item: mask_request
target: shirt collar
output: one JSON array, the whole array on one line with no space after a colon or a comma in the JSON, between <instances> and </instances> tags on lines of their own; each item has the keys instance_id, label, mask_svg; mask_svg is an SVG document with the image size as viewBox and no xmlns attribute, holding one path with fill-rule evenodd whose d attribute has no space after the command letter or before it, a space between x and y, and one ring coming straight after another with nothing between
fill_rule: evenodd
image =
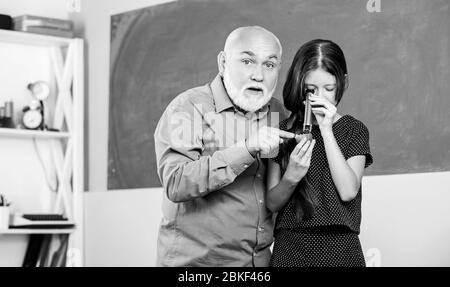
<instances>
[{"instance_id":1,"label":"shirt collar","mask_svg":"<svg viewBox=\"0 0 450 287\"><path fill-rule=\"evenodd\" d=\"M212 82L211 84L211 88L215 104L215 108L217 113L219 113L234 106L229 97L225 89L221 76L218 74Z\"/></svg>"},{"instance_id":2,"label":"shirt collar","mask_svg":"<svg viewBox=\"0 0 450 287\"><path fill-rule=\"evenodd\" d=\"M218 74L214 79L211 84L211 88L215 104L215 108L217 113L219 113L227 109L232 108L236 108L229 97L229 96L223 84L223 81L220 75ZM260 114L258 113L264 114L268 112L270 107L270 101L269 103L260 109L257 113Z\"/></svg>"}]
</instances>

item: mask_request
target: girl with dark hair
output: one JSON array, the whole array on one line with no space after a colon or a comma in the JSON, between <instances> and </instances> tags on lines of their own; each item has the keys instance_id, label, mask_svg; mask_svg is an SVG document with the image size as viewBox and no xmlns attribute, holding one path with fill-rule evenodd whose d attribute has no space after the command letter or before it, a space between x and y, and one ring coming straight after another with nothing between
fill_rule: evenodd
<instances>
[{"instance_id":1,"label":"girl with dark hair","mask_svg":"<svg viewBox=\"0 0 450 287\"><path fill-rule=\"evenodd\" d=\"M364 171L373 161L370 151L368 129L362 122L349 115L339 115L336 108L349 84L345 57L340 47L332 41L317 39L304 44L298 51L289 70L283 92L284 105L291 112L290 117L280 123L280 129L300 134L295 138L281 145L279 155L268 165L268 191L266 195L266 206L273 212L277 212L276 224L274 233L275 239L270 266L366 266L359 238L361 215L361 182ZM305 104L308 99L311 103L313 116L312 140L301 134L303 124ZM312 95L305 90L314 90Z\"/></svg>"}]
</instances>

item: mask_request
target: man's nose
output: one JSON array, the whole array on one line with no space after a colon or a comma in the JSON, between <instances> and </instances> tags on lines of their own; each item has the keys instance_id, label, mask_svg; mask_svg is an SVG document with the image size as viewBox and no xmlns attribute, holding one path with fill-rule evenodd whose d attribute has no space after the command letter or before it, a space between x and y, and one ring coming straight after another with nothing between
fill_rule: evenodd
<instances>
[{"instance_id":1,"label":"man's nose","mask_svg":"<svg viewBox=\"0 0 450 287\"><path fill-rule=\"evenodd\" d=\"M264 78L263 73L262 65L256 65L255 69L253 70L252 77L251 75L252 80L259 82L262 82Z\"/></svg>"}]
</instances>

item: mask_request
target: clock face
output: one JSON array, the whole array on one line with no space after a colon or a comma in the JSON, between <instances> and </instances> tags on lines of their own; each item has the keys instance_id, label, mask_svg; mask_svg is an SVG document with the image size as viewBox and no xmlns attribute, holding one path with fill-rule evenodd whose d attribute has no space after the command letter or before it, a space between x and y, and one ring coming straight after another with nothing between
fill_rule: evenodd
<instances>
[{"instance_id":1,"label":"clock face","mask_svg":"<svg viewBox=\"0 0 450 287\"><path fill-rule=\"evenodd\" d=\"M42 116L40 112L41 111L35 110L28 110L30 111L26 111L23 116L23 123L26 128L31 129L35 129L39 127L42 122Z\"/></svg>"}]
</instances>

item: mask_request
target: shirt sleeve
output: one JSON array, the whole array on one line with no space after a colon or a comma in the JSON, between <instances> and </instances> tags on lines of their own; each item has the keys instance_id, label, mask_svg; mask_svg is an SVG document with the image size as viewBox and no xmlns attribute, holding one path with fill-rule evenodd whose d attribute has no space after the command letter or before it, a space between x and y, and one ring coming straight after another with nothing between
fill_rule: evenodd
<instances>
[{"instance_id":1,"label":"shirt sleeve","mask_svg":"<svg viewBox=\"0 0 450 287\"><path fill-rule=\"evenodd\" d=\"M255 159L248 151L244 141L206 156L202 155L204 148L202 138L202 114L191 104L184 103L181 105L172 103L166 110L157 125L154 136L158 176L169 199L174 202L187 201L204 196L233 182L236 177L252 164Z\"/></svg>"},{"instance_id":2,"label":"shirt sleeve","mask_svg":"<svg viewBox=\"0 0 450 287\"><path fill-rule=\"evenodd\" d=\"M363 123L358 121L356 122L354 131L351 143L349 145L347 152L347 159L359 155L365 155L366 158L365 163L365 168L369 167L373 162L373 158L370 150L369 139L369 132L367 128Z\"/></svg>"}]
</instances>

